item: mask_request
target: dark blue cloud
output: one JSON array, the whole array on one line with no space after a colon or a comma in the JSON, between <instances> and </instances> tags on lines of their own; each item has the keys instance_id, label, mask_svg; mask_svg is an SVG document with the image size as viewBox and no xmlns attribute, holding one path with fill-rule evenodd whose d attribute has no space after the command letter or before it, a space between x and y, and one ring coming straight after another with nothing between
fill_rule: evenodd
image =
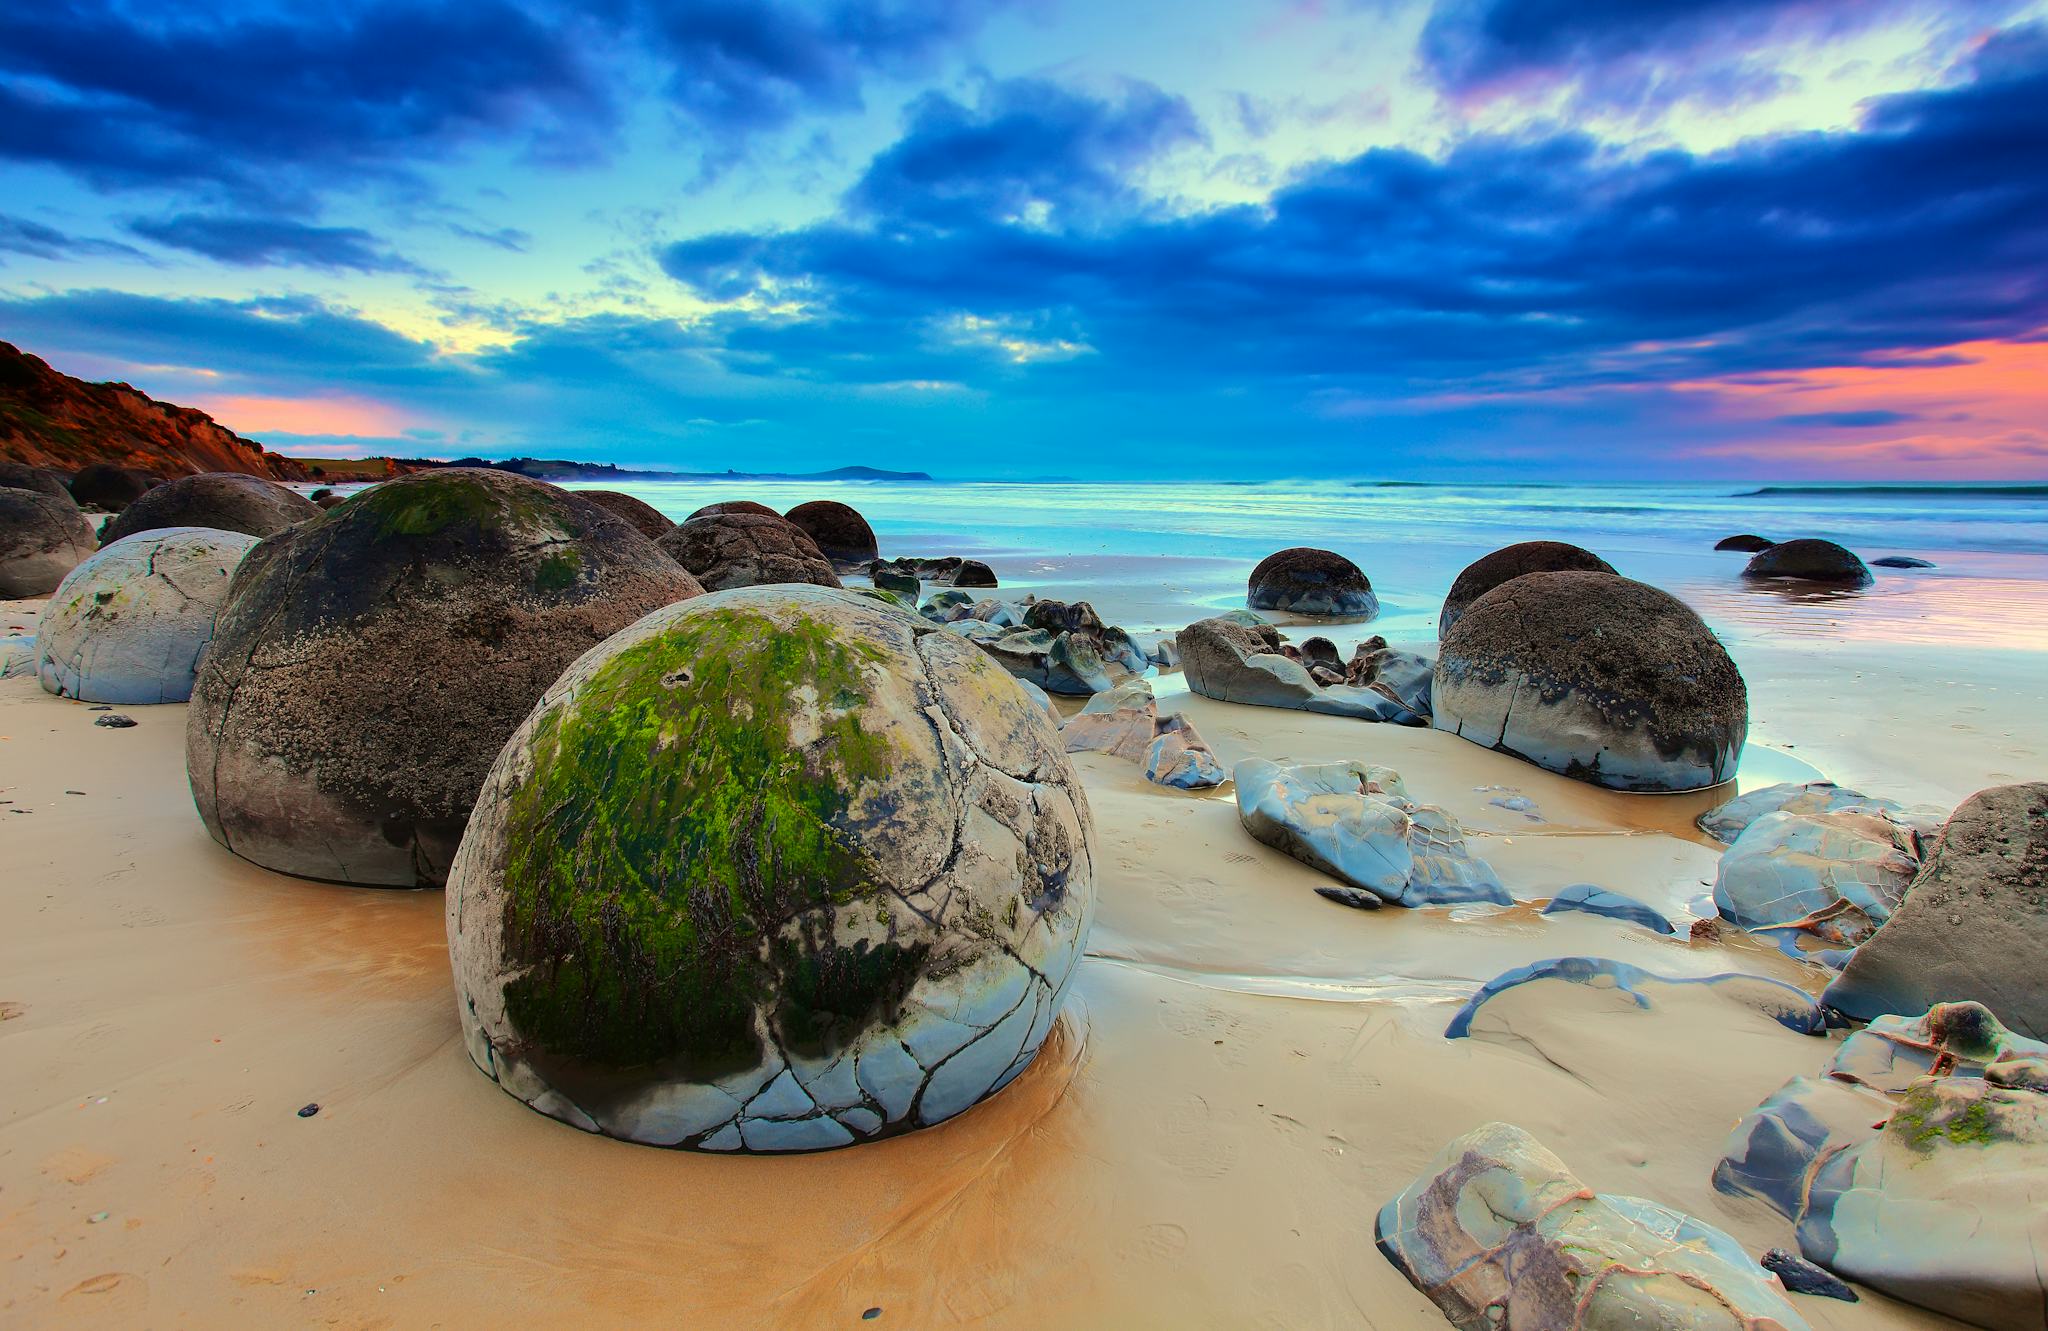
<instances>
[{"instance_id":1,"label":"dark blue cloud","mask_svg":"<svg viewBox=\"0 0 2048 1331\"><path fill-rule=\"evenodd\" d=\"M138 249L120 242L101 239L75 237L50 226L20 217L0 213L0 254L13 253L39 259L64 260L90 256L144 257Z\"/></svg>"},{"instance_id":2,"label":"dark blue cloud","mask_svg":"<svg viewBox=\"0 0 2048 1331\"><path fill-rule=\"evenodd\" d=\"M1784 414L1773 418L1773 423L1789 426L1852 430L1878 428L1913 422L1923 418L1917 413L1883 409L1873 409Z\"/></svg>"},{"instance_id":3,"label":"dark blue cloud","mask_svg":"<svg viewBox=\"0 0 2048 1331\"><path fill-rule=\"evenodd\" d=\"M133 235L234 266L298 266L329 271L386 272L423 275L423 268L392 252L370 233L357 228L312 225L281 218L181 214L159 219L133 219L127 226Z\"/></svg>"}]
</instances>

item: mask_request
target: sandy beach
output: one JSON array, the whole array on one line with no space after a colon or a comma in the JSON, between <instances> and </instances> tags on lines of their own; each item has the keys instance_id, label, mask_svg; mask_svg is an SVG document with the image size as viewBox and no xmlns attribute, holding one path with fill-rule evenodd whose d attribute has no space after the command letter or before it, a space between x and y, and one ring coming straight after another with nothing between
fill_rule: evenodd
<instances>
[{"instance_id":1,"label":"sandy beach","mask_svg":"<svg viewBox=\"0 0 2048 1331\"><path fill-rule=\"evenodd\" d=\"M1455 1007L1501 970L1549 957L1599 955L1678 977L1744 970L1818 990L1827 977L1739 934L1698 942L1585 915L1539 916L1533 904L1578 881L1625 889L1681 922L1702 913L1719 849L1690 822L1732 790L1657 797L1603 792L1437 732L1217 702L1177 690L1172 673L1157 681L1162 709L1189 715L1223 759L1364 760L1397 768L1418 798L1450 809L1519 900L1515 907L1347 912L1313 893L1327 878L1246 836L1229 791L1172 792L1106 754L1076 755L1098 827L1099 916L1065 1011L1039 1058L1013 1086L949 1123L852 1150L789 1158L717 1158L601 1140L535 1114L479 1076L460 1046L439 892L355 890L288 878L237 859L206 836L184 783L185 706L134 707L135 728L99 729L88 705L47 696L31 677L0 680L0 1064L1 1319L12 1326L537 1325L1438 1328L1443 1316L1372 1248L1373 1215L1452 1137L1497 1117L1528 1128L1596 1188L1647 1197L1721 1226L1754 1252L1789 1243L1791 1227L1771 1210L1717 1193L1708 1177L1734 1122L1786 1079L1822 1064L1833 1040L1799 1035L1709 988L1663 990L1647 1012L1615 992L1540 982L1491 1002L1468 1040L1441 1038ZM1763 784L1775 752L1884 794L1951 805L1978 787L2035 771L2048 728L2037 685L1989 656L1930 673L1932 649L1844 640L1821 652L1797 642L1744 650ZM1817 1329L1959 1325L1865 1289L1861 1304L1799 1300ZM36 603L15 602L0 619L31 628Z\"/></svg>"}]
</instances>

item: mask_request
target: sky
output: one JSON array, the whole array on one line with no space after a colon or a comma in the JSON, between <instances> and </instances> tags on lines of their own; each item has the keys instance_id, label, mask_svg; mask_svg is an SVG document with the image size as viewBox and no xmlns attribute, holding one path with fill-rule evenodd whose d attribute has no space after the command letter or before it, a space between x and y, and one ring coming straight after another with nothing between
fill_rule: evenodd
<instances>
[{"instance_id":1,"label":"sky","mask_svg":"<svg viewBox=\"0 0 2048 1331\"><path fill-rule=\"evenodd\" d=\"M44 1L0 7L0 336L80 377L124 380L291 454L564 457L651 468L801 471L858 463L958 478L2048 479L2048 0L761 0Z\"/></svg>"}]
</instances>

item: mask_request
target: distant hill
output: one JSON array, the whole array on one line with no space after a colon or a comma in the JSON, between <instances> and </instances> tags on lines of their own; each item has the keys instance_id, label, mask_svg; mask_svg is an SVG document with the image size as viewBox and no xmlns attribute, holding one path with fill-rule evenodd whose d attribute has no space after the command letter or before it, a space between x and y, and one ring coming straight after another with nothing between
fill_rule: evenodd
<instances>
[{"instance_id":1,"label":"distant hill","mask_svg":"<svg viewBox=\"0 0 2048 1331\"><path fill-rule=\"evenodd\" d=\"M203 411L157 401L124 383L91 383L56 371L39 358L0 341L0 459L73 472L91 463L111 463L172 477L200 472L232 471L285 480L305 479L307 471L297 460L271 452L221 426Z\"/></svg>"},{"instance_id":2,"label":"distant hill","mask_svg":"<svg viewBox=\"0 0 2048 1331\"><path fill-rule=\"evenodd\" d=\"M816 473L755 473L730 470L715 472L690 472L623 469L611 464L525 458L494 460L470 457L447 461L427 459L390 459L391 466L401 472L447 467L484 468L507 471L549 481L572 480L649 480L664 481L709 480L805 481L858 480L912 482L934 481L928 473L885 470L866 466L847 466Z\"/></svg>"}]
</instances>

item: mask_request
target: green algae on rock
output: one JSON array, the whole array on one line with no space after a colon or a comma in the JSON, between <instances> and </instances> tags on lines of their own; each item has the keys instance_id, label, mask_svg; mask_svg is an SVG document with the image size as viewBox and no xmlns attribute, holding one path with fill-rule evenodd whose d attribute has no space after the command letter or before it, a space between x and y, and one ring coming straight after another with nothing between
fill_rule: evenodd
<instances>
[{"instance_id":1,"label":"green algae on rock","mask_svg":"<svg viewBox=\"0 0 2048 1331\"><path fill-rule=\"evenodd\" d=\"M1051 723L1020 686L966 642L857 593L795 585L728 590L655 612L585 656L550 689L493 767L449 881L448 928L462 1022L473 1060L515 1097L586 1130L652 1144L711 1150L785 1151L830 1148L943 1120L991 1094L1026 1067L1047 1034L1093 916L1092 827L1084 797Z\"/></svg>"},{"instance_id":2,"label":"green algae on rock","mask_svg":"<svg viewBox=\"0 0 2048 1331\"><path fill-rule=\"evenodd\" d=\"M236 572L197 676L188 726L188 773L199 812L217 841L257 864L302 876L372 885L437 884L444 878L483 778L507 737L562 669L591 647L650 611L702 591L697 583L626 522L567 491L509 473L447 468L386 481L257 544Z\"/></svg>"}]
</instances>

